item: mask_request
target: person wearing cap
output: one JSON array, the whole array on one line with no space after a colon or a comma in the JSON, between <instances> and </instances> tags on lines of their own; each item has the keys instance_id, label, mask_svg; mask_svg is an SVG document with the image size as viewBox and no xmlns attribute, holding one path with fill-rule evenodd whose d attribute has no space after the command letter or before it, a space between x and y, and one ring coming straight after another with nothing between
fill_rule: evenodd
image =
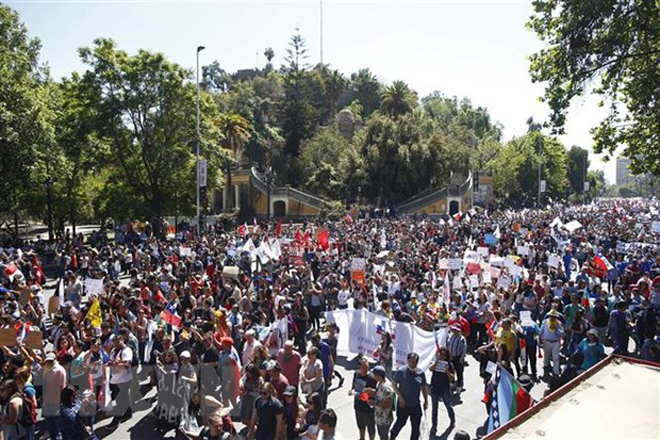
<instances>
[{"instance_id":1,"label":"person wearing cap","mask_svg":"<svg viewBox=\"0 0 660 440\"><path fill-rule=\"evenodd\" d=\"M467 351L467 342L465 338L461 333L461 328L459 324L454 324L450 326L450 335L446 343L446 347L449 352L451 363L456 373L457 378L456 385L456 392L459 393L463 391L464 383L464 362Z\"/></svg>"},{"instance_id":2,"label":"person wearing cap","mask_svg":"<svg viewBox=\"0 0 660 440\"><path fill-rule=\"evenodd\" d=\"M67 387L67 374L65 369L58 363L54 352L51 352L46 355L43 367L42 374L43 391L42 400L42 417L44 417L45 423L52 439L59 440L62 436L57 419L58 419L61 400L61 392Z\"/></svg>"},{"instance_id":3,"label":"person wearing cap","mask_svg":"<svg viewBox=\"0 0 660 440\"><path fill-rule=\"evenodd\" d=\"M582 340L578 345L578 351L582 353L583 357L583 361L580 367L584 370L589 369L605 357L604 345L599 340L598 331L593 328L587 331L587 338Z\"/></svg>"},{"instance_id":4,"label":"person wearing cap","mask_svg":"<svg viewBox=\"0 0 660 440\"><path fill-rule=\"evenodd\" d=\"M377 365L370 370L377 384L375 389L368 389L364 390L373 397L374 403L374 419L379 440L389 440L389 430L394 418L393 415L393 405L395 394L387 375L386 369L381 365Z\"/></svg>"},{"instance_id":5,"label":"person wearing cap","mask_svg":"<svg viewBox=\"0 0 660 440\"><path fill-rule=\"evenodd\" d=\"M286 440L298 440L298 433L296 429L298 418L299 418L300 408L297 397L297 391L296 387L290 385L283 391L283 400L282 402L284 406L283 413L284 431Z\"/></svg>"},{"instance_id":6,"label":"person wearing cap","mask_svg":"<svg viewBox=\"0 0 660 440\"><path fill-rule=\"evenodd\" d=\"M237 408L237 399L239 394L240 372L241 367L239 357L237 352L233 345L233 339L229 337L223 337L220 342L221 349L218 355L218 372L221 383L222 404L226 407Z\"/></svg>"},{"instance_id":7,"label":"person wearing cap","mask_svg":"<svg viewBox=\"0 0 660 440\"><path fill-rule=\"evenodd\" d=\"M187 350L183 350L178 357L179 361L178 376L179 380L182 385L182 392L181 397L182 401L181 410L181 424L184 424L186 415L188 414L188 407L193 391L196 390L197 384L197 377L196 368L191 363L191 353Z\"/></svg>"},{"instance_id":8,"label":"person wearing cap","mask_svg":"<svg viewBox=\"0 0 660 440\"><path fill-rule=\"evenodd\" d=\"M377 382L373 375L369 370L369 362L367 358L361 357L359 361L359 368L354 374L351 389L348 393L354 395L354 408L356 420L361 440L365 440L365 431L368 431L370 440L375 440L375 424L373 402L369 396L368 389L372 390L376 388Z\"/></svg>"},{"instance_id":9,"label":"person wearing cap","mask_svg":"<svg viewBox=\"0 0 660 440\"><path fill-rule=\"evenodd\" d=\"M547 376L550 370L550 363L552 362L553 371L555 376L559 376L560 372L560 353L561 341L563 333L563 326L558 319L558 312L553 309L547 313L546 318L542 323L539 332L539 345L543 348L544 356L544 372Z\"/></svg>"}]
</instances>

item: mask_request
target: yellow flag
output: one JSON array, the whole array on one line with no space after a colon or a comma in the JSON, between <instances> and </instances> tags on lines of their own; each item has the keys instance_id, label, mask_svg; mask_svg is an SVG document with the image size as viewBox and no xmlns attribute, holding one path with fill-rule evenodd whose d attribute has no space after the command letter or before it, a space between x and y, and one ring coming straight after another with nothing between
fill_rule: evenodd
<instances>
[{"instance_id":1,"label":"yellow flag","mask_svg":"<svg viewBox=\"0 0 660 440\"><path fill-rule=\"evenodd\" d=\"M91 324L95 328L101 328L102 321L102 317L100 305L99 301L96 297L92 303L88 312L87 317Z\"/></svg>"}]
</instances>

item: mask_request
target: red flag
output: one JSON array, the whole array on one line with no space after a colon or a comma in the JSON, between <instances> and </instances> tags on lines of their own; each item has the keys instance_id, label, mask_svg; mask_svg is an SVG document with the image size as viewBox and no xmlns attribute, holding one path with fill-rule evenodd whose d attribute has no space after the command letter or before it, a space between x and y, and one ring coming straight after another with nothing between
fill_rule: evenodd
<instances>
[{"instance_id":1,"label":"red flag","mask_svg":"<svg viewBox=\"0 0 660 440\"><path fill-rule=\"evenodd\" d=\"M303 241L306 243L304 244L308 244L310 240L310 237L311 233L309 229L307 229L304 234L303 239Z\"/></svg>"},{"instance_id":2,"label":"red flag","mask_svg":"<svg viewBox=\"0 0 660 440\"><path fill-rule=\"evenodd\" d=\"M279 237L281 233L282 221L282 219L280 218L277 223L276 230L276 236Z\"/></svg>"},{"instance_id":3,"label":"red flag","mask_svg":"<svg viewBox=\"0 0 660 440\"><path fill-rule=\"evenodd\" d=\"M329 247L329 233L327 229L326 228L318 237L319 243L324 251L327 251Z\"/></svg>"},{"instance_id":4,"label":"red flag","mask_svg":"<svg viewBox=\"0 0 660 440\"><path fill-rule=\"evenodd\" d=\"M343 218L347 223L353 223L354 221L351 215L350 214L346 214Z\"/></svg>"},{"instance_id":5,"label":"red flag","mask_svg":"<svg viewBox=\"0 0 660 440\"><path fill-rule=\"evenodd\" d=\"M17 266L12 262L6 266L5 273L7 277L8 277L14 274L17 270Z\"/></svg>"},{"instance_id":6,"label":"red flag","mask_svg":"<svg viewBox=\"0 0 660 440\"><path fill-rule=\"evenodd\" d=\"M301 229L297 229L294 236L294 240L299 243L303 241L303 236L300 230Z\"/></svg>"},{"instance_id":7,"label":"red flag","mask_svg":"<svg viewBox=\"0 0 660 440\"><path fill-rule=\"evenodd\" d=\"M247 235L247 225L245 222L244 224L238 227L238 233L243 237Z\"/></svg>"}]
</instances>

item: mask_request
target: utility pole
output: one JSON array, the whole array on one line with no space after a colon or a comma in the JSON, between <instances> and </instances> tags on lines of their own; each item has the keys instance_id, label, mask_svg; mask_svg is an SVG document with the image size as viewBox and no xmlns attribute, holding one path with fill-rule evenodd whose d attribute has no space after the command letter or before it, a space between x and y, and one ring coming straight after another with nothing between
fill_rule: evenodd
<instances>
[{"instance_id":1,"label":"utility pole","mask_svg":"<svg viewBox=\"0 0 660 440\"><path fill-rule=\"evenodd\" d=\"M197 92L196 115L196 171L196 211L197 231L198 237L200 234L201 225L200 206L200 130L200 98L199 75L199 53L206 48L203 46L198 46L196 53L196 78Z\"/></svg>"},{"instance_id":2,"label":"utility pole","mask_svg":"<svg viewBox=\"0 0 660 440\"><path fill-rule=\"evenodd\" d=\"M541 205L541 172L542 162L541 153L542 155L541 148L541 144L540 139L541 138L537 137L538 151L538 191L537 208L540 209Z\"/></svg>"},{"instance_id":3,"label":"utility pole","mask_svg":"<svg viewBox=\"0 0 660 440\"><path fill-rule=\"evenodd\" d=\"M324 1L320 0L320 61L323 66L323 2Z\"/></svg>"}]
</instances>

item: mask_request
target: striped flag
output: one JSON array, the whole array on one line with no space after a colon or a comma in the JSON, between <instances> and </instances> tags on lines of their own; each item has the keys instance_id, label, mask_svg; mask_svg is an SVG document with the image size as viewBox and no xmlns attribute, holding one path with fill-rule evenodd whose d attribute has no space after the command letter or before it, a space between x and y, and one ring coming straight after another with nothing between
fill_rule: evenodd
<instances>
[{"instance_id":1,"label":"striped flag","mask_svg":"<svg viewBox=\"0 0 660 440\"><path fill-rule=\"evenodd\" d=\"M177 329L181 327L182 320L180 316L176 313L176 309L172 303L169 303L165 308L161 314L161 319L168 324L172 326L173 329Z\"/></svg>"},{"instance_id":2,"label":"striped flag","mask_svg":"<svg viewBox=\"0 0 660 440\"><path fill-rule=\"evenodd\" d=\"M488 433L490 433L533 405L533 401L530 395L510 373L498 364L495 374L495 378L493 384L492 393L490 397L491 405L488 422Z\"/></svg>"}]
</instances>

